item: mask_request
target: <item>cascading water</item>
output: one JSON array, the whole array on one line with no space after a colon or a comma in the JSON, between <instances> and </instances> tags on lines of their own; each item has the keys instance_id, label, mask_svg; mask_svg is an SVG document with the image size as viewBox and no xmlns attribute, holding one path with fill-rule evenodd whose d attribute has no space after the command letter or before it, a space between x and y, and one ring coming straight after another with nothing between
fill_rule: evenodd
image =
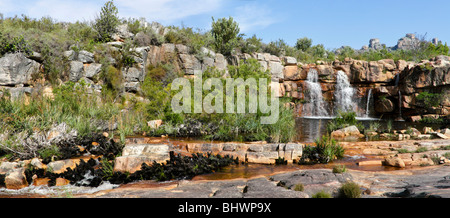
<instances>
[{"instance_id":1,"label":"cascading water","mask_svg":"<svg viewBox=\"0 0 450 218\"><path fill-rule=\"evenodd\" d=\"M369 117L370 111L370 104L372 96L372 89L369 89L367 97L366 107L365 116L366 118Z\"/></svg>"},{"instance_id":2,"label":"cascading water","mask_svg":"<svg viewBox=\"0 0 450 218\"><path fill-rule=\"evenodd\" d=\"M335 101L334 103L335 107L334 113L336 114L340 111L346 112L349 111L354 111L356 107L355 108L356 103L354 102L354 98L353 98L355 91L353 87L351 87L349 80L346 74L342 71L338 71L337 74L335 91L334 95Z\"/></svg>"},{"instance_id":3,"label":"cascading water","mask_svg":"<svg viewBox=\"0 0 450 218\"><path fill-rule=\"evenodd\" d=\"M308 72L307 79L306 83L308 91L306 93L306 98L308 102L303 105L303 110L307 116L323 117L329 115L326 109L325 108L325 103L323 99L322 93L322 89L319 82L318 77L318 73L316 69L310 69Z\"/></svg>"}]
</instances>

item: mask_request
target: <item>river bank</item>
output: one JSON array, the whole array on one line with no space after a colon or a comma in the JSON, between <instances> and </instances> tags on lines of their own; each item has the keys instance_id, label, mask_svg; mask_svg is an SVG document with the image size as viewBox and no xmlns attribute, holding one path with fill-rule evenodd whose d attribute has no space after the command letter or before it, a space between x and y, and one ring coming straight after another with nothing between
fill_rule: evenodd
<instances>
[{"instance_id":1,"label":"river bank","mask_svg":"<svg viewBox=\"0 0 450 218\"><path fill-rule=\"evenodd\" d=\"M0 187L0 197L63 197L88 198L169 197L183 198L188 197L239 197L261 198L270 197L307 198L322 190L334 196L343 183L351 181L357 183L360 187L363 198L382 197L450 197L450 165L444 154L448 153L447 148L450 144L450 140L443 139L433 140L376 141L358 142L339 142L345 149L344 158L325 164L303 165L291 162L286 165L275 165L275 161L271 164L254 163L258 159L248 159L236 165L232 165L216 169L209 173L194 176L190 179L178 179L166 181L146 180L138 180L120 184L112 184L103 180L97 187L86 187L81 184L90 175L78 175L81 179L76 183L60 178L56 179L56 184L49 185L48 181L35 175L24 175L25 167L38 166L40 162L42 168L50 166L54 172L75 169L80 164L80 160L73 159L54 161L59 164L52 163L44 164L36 159L20 162L1 162L0 167L3 176L11 178L16 176L18 182L23 181L22 187L12 188ZM217 148L224 148L223 143L215 142L173 140L168 138L141 138L128 138L124 151L129 147L167 145L167 152L174 151L187 155L191 152L210 153L214 150L216 154L220 153ZM247 153L255 153L264 154L266 148L274 149L268 143L227 143L227 146L245 147ZM332 170L334 166L345 166L347 171L343 173L336 173ZM296 184L302 184L304 191L294 191ZM89 163L86 159L94 156L85 156L83 163ZM226 153L232 156L234 151L230 150ZM98 168L92 160L93 168ZM259 155L266 160L267 156ZM241 154L244 150L237 149ZM123 151L121 156L127 156Z\"/></svg>"}]
</instances>

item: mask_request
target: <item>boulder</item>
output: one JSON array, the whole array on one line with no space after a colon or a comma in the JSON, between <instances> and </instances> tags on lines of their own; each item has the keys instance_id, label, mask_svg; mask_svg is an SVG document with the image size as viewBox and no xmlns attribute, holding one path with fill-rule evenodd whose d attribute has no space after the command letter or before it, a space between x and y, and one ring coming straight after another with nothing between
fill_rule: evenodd
<instances>
[{"instance_id":1,"label":"boulder","mask_svg":"<svg viewBox=\"0 0 450 218\"><path fill-rule=\"evenodd\" d=\"M163 121L161 120L150 120L152 121L148 121L147 124L150 128L155 129L159 128L159 126L161 126Z\"/></svg>"},{"instance_id":2,"label":"boulder","mask_svg":"<svg viewBox=\"0 0 450 218\"><path fill-rule=\"evenodd\" d=\"M297 65L288 65L290 66L285 66L283 70L284 79L287 80L294 81L299 80L301 79L301 75Z\"/></svg>"},{"instance_id":3,"label":"boulder","mask_svg":"<svg viewBox=\"0 0 450 218\"><path fill-rule=\"evenodd\" d=\"M130 67L122 71L124 75L123 75L126 82L142 82L144 79L144 75L143 71L134 67Z\"/></svg>"},{"instance_id":4,"label":"boulder","mask_svg":"<svg viewBox=\"0 0 450 218\"><path fill-rule=\"evenodd\" d=\"M353 125L353 126L346 127L342 129L339 130L342 131L345 135L346 136L360 136L360 132L357 127Z\"/></svg>"},{"instance_id":5,"label":"boulder","mask_svg":"<svg viewBox=\"0 0 450 218\"><path fill-rule=\"evenodd\" d=\"M25 168L21 167L23 168L19 168L12 170L6 174L5 181L5 185L7 189L19 189L23 188L28 187L28 183L26 179L25 173Z\"/></svg>"},{"instance_id":6,"label":"boulder","mask_svg":"<svg viewBox=\"0 0 450 218\"><path fill-rule=\"evenodd\" d=\"M268 67L269 71L272 76L272 80L275 81L279 81L284 79L283 68L284 68L281 62L275 61L269 61L268 63Z\"/></svg>"},{"instance_id":7,"label":"boulder","mask_svg":"<svg viewBox=\"0 0 450 218\"><path fill-rule=\"evenodd\" d=\"M77 82L83 75L83 73L84 67L83 62L77 61L71 61L70 64L69 76L69 80L73 82Z\"/></svg>"},{"instance_id":8,"label":"boulder","mask_svg":"<svg viewBox=\"0 0 450 218\"><path fill-rule=\"evenodd\" d=\"M292 57L285 56L283 59L285 64L285 66L289 66L293 65L297 66L297 62L296 58Z\"/></svg>"},{"instance_id":9,"label":"boulder","mask_svg":"<svg viewBox=\"0 0 450 218\"><path fill-rule=\"evenodd\" d=\"M0 58L0 85L4 85L9 86L21 84L29 84L31 79L32 74L39 72L40 67L39 63L33 60L27 58L24 54L20 53L14 53L12 54L7 54Z\"/></svg>"},{"instance_id":10,"label":"boulder","mask_svg":"<svg viewBox=\"0 0 450 218\"><path fill-rule=\"evenodd\" d=\"M227 66L228 64L226 59L222 54L218 53L216 54L215 55L215 67L219 70L227 70Z\"/></svg>"},{"instance_id":11,"label":"boulder","mask_svg":"<svg viewBox=\"0 0 450 218\"><path fill-rule=\"evenodd\" d=\"M90 79L92 79L97 75L99 74L101 70L102 64L94 63L84 66L85 76Z\"/></svg>"},{"instance_id":12,"label":"boulder","mask_svg":"<svg viewBox=\"0 0 450 218\"><path fill-rule=\"evenodd\" d=\"M377 100L375 104L375 108L376 112L381 113L388 113L393 112L395 108L394 103L390 100L386 98L385 99Z\"/></svg>"},{"instance_id":13,"label":"boulder","mask_svg":"<svg viewBox=\"0 0 450 218\"><path fill-rule=\"evenodd\" d=\"M116 41L122 41L126 39L128 39L134 37L134 34L130 32L129 32L128 28L128 24L121 24L116 27L116 32L111 35L111 38Z\"/></svg>"},{"instance_id":14,"label":"boulder","mask_svg":"<svg viewBox=\"0 0 450 218\"><path fill-rule=\"evenodd\" d=\"M200 72L202 68L200 61L193 55L187 54L179 54L179 56L181 60L183 68L184 69L186 74L190 75L194 75L195 71L199 70Z\"/></svg>"},{"instance_id":15,"label":"boulder","mask_svg":"<svg viewBox=\"0 0 450 218\"><path fill-rule=\"evenodd\" d=\"M388 159L387 157L383 163L386 166L390 166L403 168L405 167L405 163L404 162L401 158L397 157L389 157Z\"/></svg>"},{"instance_id":16,"label":"boulder","mask_svg":"<svg viewBox=\"0 0 450 218\"><path fill-rule=\"evenodd\" d=\"M123 150L122 155L123 156L115 158L114 171L127 172L133 173L141 168L142 163L151 164L155 161L158 163L163 163L170 159L168 145L164 144L133 144L131 145L126 145Z\"/></svg>"},{"instance_id":17,"label":"boulder","mask_svg":"<svg viewBox=\"0 0 450 218\"><path fill-rule=\"evenodd\" d=\"M94 54L90 52L83 50L81 51L79 51L78 54L77 60L84 63L93 63L94 61Z\"/></svg>"}]
</instances>

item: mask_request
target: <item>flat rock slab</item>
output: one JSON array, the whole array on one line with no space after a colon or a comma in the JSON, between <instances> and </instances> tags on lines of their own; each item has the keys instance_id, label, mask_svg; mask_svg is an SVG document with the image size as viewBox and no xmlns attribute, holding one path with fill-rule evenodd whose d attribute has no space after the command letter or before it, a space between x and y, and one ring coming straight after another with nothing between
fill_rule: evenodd
<instances>
[{"instance_id":1,"label":"flat rock slab","mask_svg":"<svg viewBox=\"0 0 450 218\"><path fill-rule=\"evenodd\" d=\"M165 144L133 144L131 145L126 145L122 152L122 156L115 159L115 163L114 170L122 172L128 172L132 173L140 169L142 164L145 163L150 165L155 161L158 163L164 163L170 159L169 150L169 146Z\"/></svg>"}]
</instances>

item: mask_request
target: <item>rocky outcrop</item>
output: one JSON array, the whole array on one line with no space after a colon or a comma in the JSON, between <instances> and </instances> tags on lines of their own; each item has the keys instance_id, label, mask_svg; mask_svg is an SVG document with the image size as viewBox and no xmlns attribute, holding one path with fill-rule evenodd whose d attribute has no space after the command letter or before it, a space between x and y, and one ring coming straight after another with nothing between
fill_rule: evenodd
<instances>
[{"instance_id":1,"label":"rocky outcrop","mask_svg":"<svg viewBox=\"0 0 450 218\"><path fill-rule=\"evenodd\" d=\"M24 54L20 53L10 53L12 54L7 54L0 59L0 85L4 86L27 85L31 83L31 77L34 73L38 73L40 68L40 64L33 60L27 58Z\"/></svg>"}]
</instances>

